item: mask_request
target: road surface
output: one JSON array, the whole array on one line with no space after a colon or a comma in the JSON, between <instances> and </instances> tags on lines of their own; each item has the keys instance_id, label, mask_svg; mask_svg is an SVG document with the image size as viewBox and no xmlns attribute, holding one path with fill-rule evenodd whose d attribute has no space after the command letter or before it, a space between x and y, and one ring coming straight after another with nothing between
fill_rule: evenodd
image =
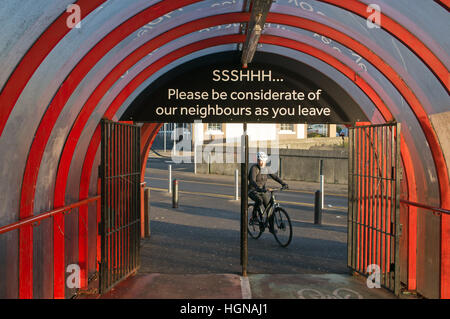
<instances>
[{"instance_id":1,"label":"road surface","mask_svg":"<svg viewBox=\"0 0 450 319\"><path fill-rule=\"evenodd\" d=\"M145 180L151 189L151 201L150 215L151 238L144 240L141 252L141 272L181 274L186 273L240 273L240 201L235 200L234 176L204 175L194 175L192 164L178 164L171 162L169 158L149 157ZM314 225L314 192L319 184L288 181L291 190L277 194L277 199L288 212L292 220L294 237L291 244L286 248L281 248L270 233L266 232L257 240L249 239L249 273L279 274L302 273L349 273L346 266L347 256L347 200L346 187L342 185L325 185L325 208L321 225ZM173 209L171 196L168 192L168 165L172 165L172 176L179 180L180 202L178 209ZM270 180L270 185L277 186L276 182Z\"/></svg>"}]
</instances>

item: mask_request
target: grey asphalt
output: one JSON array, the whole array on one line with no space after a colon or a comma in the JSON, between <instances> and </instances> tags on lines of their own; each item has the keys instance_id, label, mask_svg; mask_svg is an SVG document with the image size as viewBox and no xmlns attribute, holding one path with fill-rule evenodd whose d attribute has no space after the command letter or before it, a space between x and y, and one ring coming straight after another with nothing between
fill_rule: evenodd
<instances>
[{"instance_id":1,"label":"grey asphalt","mask_svg":"<svg viewBox=\"0 0 450 319\"><path fill-rule=\"evenodd\" d=\"M145 182L151 189L150 223L151 237L143 240L141 251L141 266L140 273L191 274L226 273L237 274L241 273L240 258L240 201L234 201L234 176L193 175L193 164L178 164L171 162L169 158L161 158L154 156L148 159ZM293 222L293 241L287 248L280 247L271 234L266 231L258 240L249 239L249 274L347 274L347 214L345 208L347 204L345 185L326 185L325 191L327 195L325 200L326 208L324 212L322 225L313 225L313 193L318 187L318 183L309 183L288 181L291 190L281 193L277 197L288 212ZM168 181L167 166L172 164L173 178L180 179L180 203L178 209L172 208L171 195L167 193Z\"/></svg>"},{"instance_id":2,"label":"grey asphalt","mask_svg":"<svg viewBox=\"0 0 450 319\"><path fill-rule=\"evenodd\" d=\"M278 299L396 299L394 295L386 289L370 289L367 285L366 278L358 275L350 276L346 266L347 256L346 196L347 190L345 185L325 185L326 206L322 225L314 225L312 199L319 184L289 181L290 191L280 194L278 198L289 213L293 221L294 235L292 242L287 248L281 248L267 231L259 240L249 239L249 271L247 277L241 276L240 255L240 202L234 199L234 178L230 176L194 175L192 164L175 165L167 158L152 157L148 161L145 181L151 190L150 198L151 236L141 241L141 266L138 272L121 282L104 295L94 294L79 295L79 298L134 299ZM180 181L180 204L178 209L172 208L171 196L167 191L167 164L173 164L173 177ZM416 296L400 296L413 300Z\"/></svg>"}]
</instances>

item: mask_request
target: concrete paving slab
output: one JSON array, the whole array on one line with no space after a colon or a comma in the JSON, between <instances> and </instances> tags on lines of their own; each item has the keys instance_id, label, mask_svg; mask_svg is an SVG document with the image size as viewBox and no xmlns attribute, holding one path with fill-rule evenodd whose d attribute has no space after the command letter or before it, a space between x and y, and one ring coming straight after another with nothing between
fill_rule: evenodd
<instances>
[{"instance_id":1,"label":"concrete paving slab","mask_svg":"<svg viewBox=\"0 0 450 319\"><path fill-rule=\"evenodd\" d=\"M241 276L233 274L166 274L152 273L154 274L138 274L118 284L111 291L100 297L103 299L242 299L241 282Z\"/></svg>"},{"instance_id":2,"label":"concrete paving slab","mask_svg":"<svg viewBox=\"0 0 450 319\"><path fill-rule=\"evenodd\" d=\"M368 288L365 281L356 278L349 275L337 274L299 274L295 275L273 274L255 274L249 276L249 280L253 299L351 299L397 299L394 294L383 288Z\"/></svg>"},{"instance_id":3,"label":"concrete paving slab","mask_svg":"<svg viewBox=\"0 0 450 319\"><path fill-rule=\"evenodd\" d=\"M123 281L107 293L101 296L99 295L79 296L83 299L87 298L114 299L398 299L393 293L383 288L368 288L363 279L341 274L250 274L247 278L234 274L174 274L149 273L145 274L138 274Z\"/></svg>"}]
</instances>

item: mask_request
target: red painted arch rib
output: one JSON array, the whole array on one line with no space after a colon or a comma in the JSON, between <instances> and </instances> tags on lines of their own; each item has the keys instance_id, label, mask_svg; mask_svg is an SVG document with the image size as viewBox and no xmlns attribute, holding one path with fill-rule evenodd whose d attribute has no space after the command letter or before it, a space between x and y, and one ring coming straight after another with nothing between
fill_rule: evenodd
<instances>
[{"instance_id":1,"label":"red painted arch rib","mask_svg":"<svg viewBox=\"0 0 450 319\"><path fill-rule=\"evenodd\" d=\"M284 23L284 21L280 21L279 23Z\"/></svg>"},{"instance_id":2,"label":"red painted arch rib","mask_svg":"<svg viewBox=\"0 0 450 319\"><path fill-rule=\"evenodd\" d=\"M357 83L362 89L377 106L380 110L385 119L385 120L389 121L393 119L392 115L386 107L383 102L372 89L371 87L366 84L363 80L357 80ZM111 105L110 109L108 111L108 117L112 117L120 106L133 91L133 87L127 87L129 88L124 88L120 94L126 94L117 103L117 97ZM99 144L99 130L96 130L95 135L91 141L89 146L89 150L98 148ZM87 175L90 176L93 167L89 168L84 165L83 170L84 173L88 169ZM349 69L344 73L351 78L349 79L353 79L353 71ZM411 163L411 159L408 152L401 155L407 157L405 161ZM140 82L134 85L136 88L147 78L143 77ZM408 183L410 191L413 193L415 192L415 188ZM337 64L333 67L337 67L339 71L342 71L341 64ZM279 38L279 45L283 45L284 43L282 38ZM90 178L80 181L83 183L87 183ZM329 64L333 64L328 59L325 61ZM403 150L407 148L406 144L403 144ZM413 176L409 181L413 180ZM181 48L186 50L188 48ZM165 64L160 67L166 66ZM170 59L167 63L170 63ZM147 76L151 76L148 73ZM91 153L90 151L87 153Z\"/></svg>"},{"instance_id":3,"label":"red painted arch rib","mask_svg":"<svg viewBox=\"0 0 450 319\"><path fill-rule=\"evenodd\" d=\"M89 190L91 175L91 171L93 167L95 158L101 139L101 135L100 126L98 126L92 138L84 159L80 179L79 198L89 198ZM87 287L88 279L88 231L90 230L80 226L79 231L79 261L81 270L80 277L80 285L82 289ZM88 220L88 207L82 206L79 210L79 219ZM101 221L97 220L97 224Z\"/></svg>"},{"instance_id":4,"label":"red painted arch rib","mask_svg":"<svg viewBox=\"0 0 450 319\"><path fill-rule=\"evenodd\" d=\"M145 123L142 128L143 130L145 127L146 131L143 135L141 129L141 179L140 181L142 186L143 181L144 182L146 166L148 156L150 149L156 135L163 123ZM143 200L141 200L141 238L145 237L145 215L144 204L145 204ZM145 188L141 187L141 198L144 198L144 189Z\"/></svg>"},{"instance_id":5,"label":"red painted arch rib","mask_svg":"<svg viewBox=\"0 0 450 319\"><path fill-rule=\"evenodd\" d=\"M356 41L350 46L346 43L350 38L343 34L337 41L351 48L379 69L391 82L406 100L419 122L429 144L432 154L435 166L439 184L441 208L450 209L450 191L449 178L447 166L440 143L427 115L416 96L391 67L370 51ZM441 285L440 292L441 298L450 298L450 220L449 216L441 216L441 223ZM415 274L410 274L412 275L413 282L411 286L415 287L415 275L416 268L409 263L409 270ZM329 30L322 32L316 30L316 32L324 34L331 38L335 31ZM411 221L410 226L415 227L415 210L413 209L411 216ZM410 158L405 158L404 164L410 165L412 162ZM412 256L411 254L412 262L416 262L416 254L414 251ZM411 187L415 186L415 180L410 180ZM410 252L417 245L413 244L410 248ZM416 238L415 231L412 235L412 239ZM409 153L403 153L402 156L409 155ZM301 28L306 28L303 23ZM413 193L412 197L417 196ZM267 22L270 21L268 16ZM411 166L406 167L411 169Z\"/></svg>"},{"instance_id":6,"label":"red painted arch rib","mask_svg":"<svg viewBox=\"0 0 450 319\"><path fill-rule=\"evenodd\" d=\"M146 165L146 160L148 157L150 149L153 143L156 136L163 124L164 123L155 123L155 124L152 128L150 133L145 142L142 154L142 161L141 178L141 182L143 182L144 181Z\"/></svg>"},{"instance_id":7,"label":"red painted arch rib","mask_svg":"<svg viewBox=\"0 0 450 319\"><path fill-rule=\"evenodd\" d=\"M421 41L413 34L401 25L381 12L381 16L382 22L380 26L404 44L425 63L428 67L435 75L447 91L448 93L450 89L450 75L448 70L440 59ZM349 0L345 1L339 0L316 0L318 1L330 4L356 14L366 19L370 16L371 12L367 12L368 5L358 0Z\"/></svg>"},{"instance_id":8,"label":"red painted arch rib","mask_svg":"<svg viewBox=\"0 0 450 319\"><path fill-rule=\"evenodd\" d=\"M408 280L407 284L409 290L413 291L417 289L417 270L416 272L417 264L417 208L412 206L408 208L408 217L407 221L408 225L407 229L408 229L407 239L408 245L408 262L407 260L408 267L407 272ZM401 137L401 142L400 146L401 150L403 166L406 172L414 172L414 167L409 149L402 135ZM408 192L407 196L408 200L417 202L417 187L415 174L405 174L406 182L408 186L407 192Z\"/></svg>"},{"instance_id":9,"label":"red painted arch rib","mask_svg":"<svg viewBox=\"0 0 450 319\"><path fill-rule=\"evenodd\" d=\"M163 123L144 123L142 127L141 128L141 151L140 149L141 157L141 161L142 167L141 172L144 173L145 167L145 163L144 165L145 160L148 155L147 151L147 147L149 142L149 137L153 134L155 129L159 129L162 124Z\"/></svg>"},{"instance_id":10,"label":"red painted arch rib","mask_svg":"<svg viewBox=\"0 0 450 319\"><path fill-rule=\"evenodd\" d=\"M20 95L35 71L46 57L57 44L70 30L67 26L66 22L71 13L65 12L58 17L39 38L27 52L16 67L6 83L0 95L0 136L1 136L5 125L12 110ZM75 3L80 6L81 12L84 18L99 6L107 0L80 0ZM32 295L27 296L32 298Z\"/></svg>"},{"instance_id":11,"label":"red painted arch rib","mask_svg":"<svg viewBox=\"0 0 450 319\"><path fill-rule=\"evenodd\" d=\"M65 12L58 17L36 41L33 45L27 52L16 67L3 88L0 95L0 136L1 136L9 116L21 93L36 70L46 57L57 44L70 30L67 26L66 22L71 13ZM33 264L32 251L33 231L31 226L20 228L19 235L19 297L25 299L29 299L33 297ZM84 18L106 0L80 0L75 3L79 5ZM26 213L21 210L18 217L22 219L30 216L31 214ZM33 168L38 172L38 166Z\"/></svg>"},{"instance_id":12,"label":"red painted arch rib","mask_svg":"<svg viewBox=\"0 0 450 319\"><path fill-rule=\"evenodd\" d=\"M340 33L333 29L324 26L318 23L304 19L296 17L282 15L276 14L270 14L268 17L268 22L282 23L299 27L300 25L304 28L309 30L323 32L333 38L347 46L354 48L356 43L359 46L356 52L361 53L361 50L365 52L364 56L366 56L369 61L373 63L380 69L385 68L386 64L369 50L363 46L352 39ZM380 109L384 117L387 118L389 112L385 109ZM372 94L372 99L380 98L376 94ZM418 110L422 109L418 100L416 104L420 106ZM358 82L358 77L356 77L353 72L353 76ZM346 41L341 40L343 36L346 37ZM384 103L378 103L378 105L384 105ZM392 70L392 75L396 72ZM370 90L366 88L366 93ZM367 85L365 82L361 85ZM346 74L351 78L353 77ZM406 99L409 101L411 99Z\"/></svg>"},{"instance_id":13,"label":"red painted arch rib","mask_svg":"<svg viewBox=\"0 0 450 319\"><path fill-rule=\"evenodd\" d=\"M111 107L113 107L116 109L118 109L120 107L120 103L126 100L127 96L124 96L121 100L118 105L114 106ZM386 112L384 115L388 121L392 119L392 114L391 116L388 110L386 115ZM95 138L93 139L94 143L93 144L97 144L97 145L95 145L95 148L98 147L98 146L97 141L99 139ZM381 104L382 103L381 99L375 100L375 104L379 104L381 100ZM283 40L281 38L279 42L279 44L284 44ZM130 88L129 90L125 90L131 94L132 90ZM409 159L409 163L411 161L410 157ZM351 77L351 72L349 72L350 75ZM113 104L116 103L115 101ZM144 81L144 79L141 80ZM139 84L136 85L139 86ZM371 88L369 87L368 87L369 89ZM407 146L405 145L404 145L405 147ZM409 154L409 153L410 152L406 153ZM414 193L414 188L413 191ZM362 80L361 82L363 82ZM371 95L370 93L369 95ZM382 113L384 113L383 111Z\"/></svg>"},{"instance_id":14,"label":"red painted arch rib","mask_svg":"<svg viewBox=\"0 0 450 319\"><path fill-rule=\"evenodd\" d=\"M386 116L386 112L382 112L385 114ZM353 76L354 78L354 74L353 72ZM350 77L351 78L352 78L351 74ZM358 80L358 78L355 79ZM282 22L281 20L280 22ZM284 21L283 20L283 22L284 22ZM121 72L121 74L122 74L122 73Z\"/></svg>"},{"instance_id":15,"label":"red painted arch rib","mask_svg":"<svg viewBox=\"0 0 450 319\"><path fill-rule=\"evenodd\" d=\"M85 124L81 125L81 123L89 118L90 114L82 114L88 116L82 118L79 116L72 129L68 138L62 155L60 159L55 186L54 205L56 207L64 205L65 199L65 192L67 181L67 177L74 150L78 139L71 138L71 134L80 134ZM64 227L64 222L63 217L54 220L54 252L55 257L54 266L54 298L64 298L64 253L60 254L64 251L64 238L58 230L60 228ZM168 5L163 7L168 12L175 10L177 7L173 7ZM116 34L112 40L116 41L120 41L120 35ZM182 5L180 0L176 5ZM166 14L159 12L158 16ZM127 30L125 28L124 33L126 34ZM135 30L140 25L135 26ZM123 38L127 35L122 34ZM156 11L150 11L154 14ZM102 58L98 55L98 59ZM106 118L110 119L113 117L108 117ZM183 1L186 2L193 2L191 1ZM87 73L88 70L84 71Z\"/></svg>"},{"instance_id":16,"label":"red painted arch rib","mask_svg":"<svg viewBox=\"0 0 450 319\"><path fill-rule=\"evenodd\" d=\"M8 116L10 111L9 110L8 115L5 116L3 113L0 113L0 135L5 124L6 123L7 117ZM29 78L24 81L22 81L26 86L26 82L27 82ZM13 77L11 77L7 84L8 85ZM5 118L4 122L2 122L2 117ZM92 5L95 2L91 1L90 1ZM17 73L20 75L23 73L19 72ZM2 90L2 98L4 92ZM20 94L18 92L17 99ZM0 111L4 111L3 107ZM80 3L83 1L81 0L78 2ZM35 166L35 170L37 167L39 166ZM11 108L11 110L13 106L12 104ZM33 70L32 73L31 71L30 71L32 75ZM85 2L88 3L88 1ZM334 2L332 1L331 1L329 2ZM30 66L28 65L27 65L28 67ZM20 86L21 85L17 86L20 87ZM45 58L46 54L44 57ZM29 69L31 70L32 68ZM448 76L448 71L447 74ZM5 88L6 90L6 85ZM20 91L21 93L21 88ZM30 76L31 78L31 75ZM23 87L22 88L23 90ZM34 187L34 184L33 185Z\"/></svg>"},{"instance_id":17,"label":"red painted arch rib","mask_svg":"<svg viewBox=\"0 0 450 319\"><path fill-rule=\"evenodd\" d=\"M166 0L158 3L142 11L112 31L104 38L81 60L77 66L66 79L56 94L43 117L37 131L30 150L24 175L21 194L20 211L21 218L30 216L33 211L34 189L41 159L47 142L57 118L65 104L77 86L97 62L110 50L125 37L147 23L163 15L182 7L200 1L198 0L181 0L177 2ZM32 268L28 265L32 265L32 229L25 229L21 236L22 247L19 266L21 287L20 291L23 297L32 298ZM59 276L55 274L54 297L59 298L64 298L64 252L63 237L58 230L64 227L62 216L57 216L54 220L54 229L55 233L54 242L55 261L54 268L58 270ZM64 206L64 193L58 193L63 195L54 199L54 207ZM15 103L21 91L15 90L16 98ZM60 39L55 39L51 44L55 46ZM2 98L11 96L2 92Z\"/></svg>"},{"instance_id":18,"label":"red painted arch rib","mask_svg":"<svg viewBox=\"0 0 450 319\"><path fill-rule=\"evenodd\" d=\"M450 10L450 0L433 0L440 5L448 11Z\"/></svg>"},{"instance_id":19,"label":"red painted arch rib","mask_svg":"<svg viewBox=\"0 0 450 319\"><path fill-rule=\"evenodd\" d=\"M288 24L297 25L306 21L315 24L311 21L309 21L304 19L296 18L298 19L297 23L290 23L290 21L286 21L290 18L290 19L294 19L297 17L291 17L282 15L272 14L271 13L270 17L274 16L273 22L280 23L284 23ZM121 63L121 65L122 69L118 69L116 73L119 74L123 74L123 73L129 66L129 64ZM100 93L93 99L97 102L103 96L103 92ZM180 32L180 28L174 28L176 29L169 31L173 33L171 34L176 34L176 32ZM139 57L139 53L137 53L137 54L133 53L135 61L140 58ZM207 26L208 24L204 22L208 20L208 18L203 21L204 25L202 26ZM190 23L192 24L184 25L187 26L191 26L195 24ZM366 49L366 52L370 52L368 53L371 54L371 51ZM87 121L87 117L85 117L83 121ZM91 107L96 107L93 103ZM316 23L316 25L320 27L320 25ZM183 34L186 32L182 32L179 34ZM196 23L202 24L197 21ZM373 58L374 57L376 56L372 54ZM334 30L330 28L329 28L329 30ZM338 33L338 36L342 35ZM98 94L98 91L94 92ZM97 94L93 94L94 97ZM42 139L36 139L39 141ZM361 44L360 46L364 48ZM108 79L111 80L111 77ZM82 114L84 110L85 109L83 109ZM87 112L88 114L91 112ZM28 183L24 183L25 185ZM91 98L90 101L92 101ZM89 105L89 103L86 104ZM178 31L173 31L176 30Z\"/></svg>"},{"instance_id":20,"label":"red painted arch rib","mask_svg":"<svg viewBox=\"0 0 450 319\"><path fill-rule=\"evenodd\" d=\"M89 195L89 188L95 157L101 142L101 137L100 126L97 126L89 144L83 164L80 182L79 198L87 198ZM141 129L141 164L142 162L141 171L141 182L144 182L146 163L145 159L148 157L149 151L154 139L162 124L156 123L145 123ZM86 239L87 236L83 227L80 230L79 241L81 240L80 244L83 248L79 250L79 260L88 260L87 248L88 244ZM82 279L81 284L81 288L87 287L87 265L82 271L81 277ZM84 218L86 221L88 211L87 207L81 207L78 213L85 217Z\"/></svg>"},{"instance_id":21,"label":"red painted arch rib","mask_svg":"<svg viewBox=\"0 0 450 319\"><path fill-rule=\"evenodd\" d=\"M91 114L103 96L107 93L110 88L120 77L127 70L145 56L157 48L183 35L211 26L223 23L229 23L241 21L248 18L250 14L242 13L236 13L234 14L226 14L206 18L182 25L171 30L157 37L143 45L118 64L105 78L97 87L88 99L78 116L70 132L60 160L60 164L58 170L56 186L59 192L65 189L66 184L65 177L61 179L61 176L66 176L70 167L70 163L78 140ZM54 197L63 196L64 191L59 194Z\"/></svg>"},{"instance_id":22,"label":"red painted arch rib","mask_svg":"<svg viewBox=\"0 0 450 319\"><path fill-rule=\"evenodd\" d=\"M38 173L37 167L39 167L48 139L61 111L75 89L95 64L111 49L124 38L146 23L158 17L174 10L181 6L191 3L196 1L188 0L183 0L171 5L166 0L145 10L117 28L100 41L80 62L70 74L56 94L44 115L38 128L29 153L24 175L21 196L20 210L22 215L27 216L33 212L34 186L36 182ZM58 205L64 201L59 200Z\"/></svg>"},{"instance_id":23,"label":"red painted arch rib","mask_svg":"<svg viewBox=\"0 0 450 319\"><path fill-rule=\"evenodd\" d=\"M339 71L344 72L345 75L353 80L356 80L357 85L362 89L377 106L384 117L388 122L394 118L381 99L366 82L358 77L355 78L355 74L352 70L341 63L336 59L324 53L321 58L327 57L334 59L334 67L338 68ZM140 79L139 81L130 87L130 84L120 92L122 98L116 97L110 107L105 114L105 118L112 118L120 106L136 88L147 78L160 69L154 67L154 63L145 70L152 69L151 73L146 73L145 76L139 75ZM100 142L98 136L99 132L97 129L88 149L96 150ZM163 65L159 66L162 67L175 60L173 57L169 57L165 56L169 59ZM180 50L187 50L192 51L189 53L195 52L190 50L189 46L179 49ZM145 150L145 154L149 154L147 149L150 145L146 145L143 150ZM210 41L200 41L205 42L202 47L208 47L211 45L205 46ZM86 183L89 179L82 178L82 182ZM223 43L233 43L224 39ZM95 153L94 151L88 151L88 154ZM217 45L222 44L217 42L213 45ZM321 50L316 49L318 53ZM86 195L85 191L82 195ZM183 54L189 54L188 52ZM236 37L237 35L231 36ZM116 100L119 98L119 101Z\"/></svg>"},{"instance_id":24,"label":"red painted arch rib","mask_svg":"<svg viewBox=\"0 0 450 319\"><path fill-rule=\"evenodd\" d=\"M448 182L449 178L446 162L437 136L433 128L427 115L420 102L412 91L393 69L371 50L352 38L332 28L313 21L298 17L272 13L267 16L267 22L280 23L297 27L322 34L350 48L364 58L378 69L389 80L405 99L415 115L426 137L431 149L439 183L441 206L445 208L450 206L450 196L448 196L450 187Z\"/></svg>"},{"instance_id":25,"label":"red painted arch rib","mask_svg":"<svg viewBox=\"0 0 450 319\"><path fill-rule=\"evenodd\" d=\"M78 234L79 249L78 254L81 273L80 274L80 285L82 289L87 288L88 278L88 226L84 227L79 227L79 236ZM79 198L89 198L89 189L91 176L88 173L88 168L92 169L94 162L97 148L89 147L84 158L80 179ZM79 225L89 225L88 220L88 206L83 206L79 208ZM100 134L100 127L99 125L91 141L94 145L96 142L99 146L101 137Z\"/></svg>"}]
</instances>

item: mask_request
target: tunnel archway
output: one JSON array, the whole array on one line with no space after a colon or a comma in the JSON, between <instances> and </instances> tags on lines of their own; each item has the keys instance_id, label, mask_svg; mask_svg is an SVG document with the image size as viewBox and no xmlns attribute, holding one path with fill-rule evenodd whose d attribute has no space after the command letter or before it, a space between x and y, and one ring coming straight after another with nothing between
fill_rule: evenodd
<instances>
[{"instance_id":1,"label":"tunnel archway","mask_svg":"<svg viewBox=\"0 0 450 319\"><path fill-rule=\"evenodd\" d=\"M81 28L68 29L66 22L70 15L66 8L72 1L59 2L48 0L41 7L28 3L18 10L12 1L7 1L2 13L13 27L23 15L30 18L19 29L11 28L2 38L6 45L0 58L5 70L1 76L0 123L3 182L0 189L5 199L1 204L0 226L7 225L95 194L99 136L96 127L102 117L118 119L135 97L162 73L196 55L239 49L237 44L245 39L242 26L250 18L247 1L222 2L208 1L136 1L128 4L111 1L77 1L82 13ZM439 37L437 30L445 28L447 11L441 0L407 6L401 1L387 4L380 0L382 25L380 29L366 30L365 19L370 16L366 1L285 1L280 1L271 8L261 50L279 54L298 55L303 60L333 77L337 68L347 76L344 87L356 99L371 99L367 107L374 123L396 119L406 127L402 150L404 165L408 171L408 200L449 210L448 154L445 125L448 117L448 44ZM0 251L10 262L0 266L8 268L1 289L8 296L33 296L49 296L62 297L64 293L64 264L89 256L91 273L94 267L93 250L80 243L75 245L48 234L62 228L76 235L78 224L76 218L66 217L69 222L66 226L61 219L45 225L47 232L38 230L34 238L31 226L3 236L0 242ZM416 287L427 296L449 296L449 222L447 214L437 217L411 206L410 213L419 230L417 259L415 245L410 246L410 286ZM146 125L144 131L149 136L141 151L145 155L157 129L157 125ZM424 252L430 243L439 242L439 251L432 249L434 264L428 264ZM33 281L47 283L41 288L33 288ZM43 257L50 252L56 256L50 261ZM415 274L416 265L420 266L419 279ZM418 19L424 11L431 13L425 17ZM424 241L424 236L433 240Z\"/></svg>"},{"instance_id":2,"label":"tunnel archway","mask_svg":"<svg viewBox=\"0 0 450 319\"><path fill-rule=\"evenodd\" d=\"M161 76L145 89L133 101L120 119L124 121L149 122L190 122L201 118L198 114L191 117L172 114L168 116L160 115L157 110L159 106L172 107L176 105L175 109L186 108L192 108L195 103L202 105L218 103L221 108L232 104L235 108L239 101L233 100L233 94L244 89L248 92L257 92L261 85L245 85L243 80L235 79L237 86L221 85L210 81L212 76L216 81L221 71L225 70L225 82L229 81L228 75L239 65L240 55L232 51L223 53L210 55L195 59L179 66ZM341 124L350 124L360 122L368 123L368 117L364 114L362 109L336 82L320 73L315 69L291 59L278 55L266 53L257 53L250 67L243 70L245 79L248 74L255 74L258 82L267 80L259 78L264 69L270 81L262 86L266 89L276 90L283 90L316 91L318 87L323 89L324 94L322 106L332 105L333 115L328 119L317 117L294 117L275 120L271 117L245 116L216 116L210 115L203 118L206 122L218 123L225 122L239 122L262 123L266 122L291 123L305 123L309 124L327 122ZM198 98L189 97L185 103L182 98L173 102L167 97L174 88L183 92L198 92ZM210 96L200 101L201 92L210 92L211 90L216 92L218 97L220 92L226 92L227 99L218 101ZM247 99L242 105L258 108L265 104L261 102L255 103ZM271 101L268 105L276 103L277 107L285 106L286 101L278 102ZM278 82L279 78L284 80L281 88L271 82Z\"/></svg>"}]
</instances>

